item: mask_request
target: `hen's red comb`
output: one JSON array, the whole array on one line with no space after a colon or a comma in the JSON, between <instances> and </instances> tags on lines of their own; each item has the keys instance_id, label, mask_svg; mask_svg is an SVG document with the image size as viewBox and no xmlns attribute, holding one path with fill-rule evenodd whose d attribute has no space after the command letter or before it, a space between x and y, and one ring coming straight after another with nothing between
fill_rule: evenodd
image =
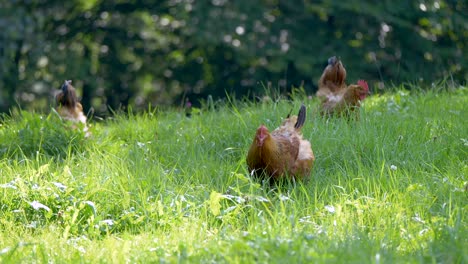
<instances>
[{"instance_id":1,"label":"hen's red comb","mask_svg":"<svg viewBox=\"0 0 468 264\"><path fill-rule=\"evenodd\" d=\"M369 90L367 82L364 80L358 80L357 84L363 88L364 88L365 91L368 91Z\"/></svg>"}]
</instances>

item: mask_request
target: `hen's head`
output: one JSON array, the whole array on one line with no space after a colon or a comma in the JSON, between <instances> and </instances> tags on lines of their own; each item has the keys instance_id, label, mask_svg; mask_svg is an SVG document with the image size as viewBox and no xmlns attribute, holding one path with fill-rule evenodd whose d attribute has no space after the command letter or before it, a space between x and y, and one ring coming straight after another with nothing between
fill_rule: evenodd
<instances>
[{"instance_id":1,"label":"hen's head","mask_svg":"<svg viewBox=\"0 0 468 264\"><path fill-rule=\"evenodd\" d=\"M64 92L65 93L68 89L72 82L71 80L65 80L61 87L62 92Z\"/></svg>"},{"instance_id":2,"label":"hen's head","mask_svg":"<svg viewBox=\"0 0 468 264\"><path fill-rule=\"evenodd\" d=\"M66 80L61 87L60 91L59 92L56 97L57 103L63 106L71 107L75 107L77 100L76 92L74 88L71 84L71 80Z\"/></svg>"},{"instance_id":3,"label":"hen's head","mask_svg":"<svg viewBox=\"0 0 468 264\"><path fill-rule=\"evenodd\" d=\"M334 66L336 63L340 61L339 58L335 57L337 56L333 56L329 58L328 61L328 65Z\"/></svg>"},{"instance_id":4,"label":"hen's head","mask_svg":"<svg viewBox=\"0 0 468 264\"><path fill-rule=\"evenodd\" d=\"M325 69L321 78L325 81L330 81L339 86L343 85L345 83L346 75L346 71L339 57L335 56L333 56L328 59L328 64Z\"/></svg>"},{"instance_id":5,"label":"hen's head","mask_svg":"<svg viewBox=\"0 0 468 264\"><path fill-rule=\"evenodd\" d=\"M361 101L365 99L369 93L369 90L367 82L364 80L358 80L358 82L357 83L360 88L359 88L356 90L360 100L362 100Z\"/></svg>"},{"instance_id":6,"label":"hen's head","mask_svg":"<svg viewBox=\"0 0 468 264\"><path fill-rule=\"evenodd\" d=\"M260 147L264 145L265 140L270 136L269 130L263 125L261 125L257 130L255 137L255 139L256 145Z\"/></svg>"}]
</instances>

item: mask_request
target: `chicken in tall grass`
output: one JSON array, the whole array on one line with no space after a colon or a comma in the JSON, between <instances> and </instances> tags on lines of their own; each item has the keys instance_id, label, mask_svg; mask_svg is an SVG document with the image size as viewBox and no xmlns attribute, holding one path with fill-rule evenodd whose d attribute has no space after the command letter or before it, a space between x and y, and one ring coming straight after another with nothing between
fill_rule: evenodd
<instances>
[{"instance_id":1,"label":"chicken in tall grass","mask_svg":"<svg viewBox=\"0 0 468 264\"><path fill-rule=\"evenodd\" d=\"M346 70L342 62L336 57L334 56L328 59L328 64L324 70L318 84L319 88L316 94L321 100L321 111L322 115L330 114L347 115L360 107L362 101L365 99L369 92L369 90L367 82L363 80L359 80L356 84L346 85Z\"/></svg>"},{"instance_id":2,"label":"chicken in tall grass","mask_svg":"<svg viewBox=\"0 0 468 264\"><path fill-rule=\"evenodd\" d=\"M248 168L252 175L262 178L269 178L276 180L283 178L305 179L309 177L315 158L309 141L303 138L301 131L306 119L306 107L302 105L297 116L288 116L283 122L281 126L271 132L263 125L258 128L251 145L246 159Z\"/></svg>"},{"instance_id":3,"label":"chicken in tall grass","mask_svg":"<svg viewBox=\"0 0 468 264\"><path fill-rule=\"evenodd\" d=\"M367 82L363 80L359 80L356 84L352 84L340 91L334 94L329 96L326 100L322 102L321 107L322 107L321 112L323 114L329 114L348 115L353 112L360 107L361 103L367 96L369 92Z\"/></svg>"},{"instance_id":4,"label":"chicken in tall grass","mask_svg":"<svg viewBox=\"0 0 468 264\"><path fill-rule=\"evenodd\" d=\"M341 61L335 56L328 58L328 64L324 70L319 80L318 87L319 88L316 94L321 100L326 100L330 96L339 92L343 90L347 87L345 82L347 73Z\"/></svg>"},{"instance_id":5,"label":"chicken in tall grass","mask_svg":"<svg viewBox=\"0 0 468 264\"><path fill-rule=\"evenodd\" d=\"M69 120L73 123L78 124L80 123L84 125L84 130L86 133L87 129L86 123L87 119L85 115L84 115L82 106L78 100L75 88L71 84L71 80L66 80L61 87L55 98L57 103L57 111L61 117L65 120Z\"/></svg>"}]
</instances>

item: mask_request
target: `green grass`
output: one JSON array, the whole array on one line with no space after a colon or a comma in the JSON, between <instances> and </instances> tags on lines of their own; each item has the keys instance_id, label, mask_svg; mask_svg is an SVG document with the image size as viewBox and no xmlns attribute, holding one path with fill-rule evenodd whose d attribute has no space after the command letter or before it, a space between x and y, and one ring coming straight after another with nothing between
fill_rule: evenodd
<instances>
[{"instance_id":1,"label":"green grass","mask_svg":"<svg viewBox=\"0 0 468 264\"><path fill-rule=\"evenodd\" d=\"M409 92L400 90L367 99L357 122L316 116L317 101L298 95L294 101L282 100L265 103L230 101L205 108L188 119L181 111L149 111L139 115L119 115L103 123L91 123L92 136L88 138L62 123L54 112L47 116L22 111L5 117L0 123L0 263L42 262L123 263L132 262L239 263L468 263L468 193L466 189L468 180L467 152L468 148L468 89L461 87L455 90ZM291 109L298 109L302 101L309 109L307 122L303 130L304 136L311 141L317 159L309 182L287 182L277 188L250 179L245 163L245 157L256 128L261 124L274 129Z\"/></svg>"}]
</instances>

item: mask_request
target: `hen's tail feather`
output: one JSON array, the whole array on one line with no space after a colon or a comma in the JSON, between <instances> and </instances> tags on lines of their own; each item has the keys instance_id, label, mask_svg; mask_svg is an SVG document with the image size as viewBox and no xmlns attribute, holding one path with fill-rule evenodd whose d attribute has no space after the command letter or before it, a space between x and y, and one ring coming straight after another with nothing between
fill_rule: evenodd
<instances>
[{"instance_id":1,"label":"hen's tail feather","mask_svg":"<svg viewBox=\"0 0 468 264\"><path fill-rule=\"evenodd\" d=\"M301 105L298 115L297 120L297 121L294 127L297 129L301 128L304 124L306 119L306 108L304 104Z\"/></svg>"}]
</instances>

